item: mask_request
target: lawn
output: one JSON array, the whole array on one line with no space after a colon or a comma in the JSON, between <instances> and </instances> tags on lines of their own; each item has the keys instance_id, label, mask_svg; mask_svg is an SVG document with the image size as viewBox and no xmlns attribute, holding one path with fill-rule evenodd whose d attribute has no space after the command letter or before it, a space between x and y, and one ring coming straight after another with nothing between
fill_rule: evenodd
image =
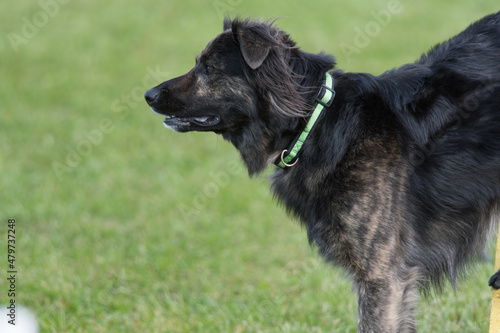
<instances>
[{"instance_id":1,"label":"lawn","mask_svg":"<svg viewBox=\"0 0 500 333\"><path fill-rule=\"evenodd\" d=\"M3 252L0 267L0 304L8 304L7 220L16 219L15 304L27 307L37 315L42 332L356 332L356 298L344 273L323 263L308 243L304 228L275 205L265 177L249 178L234 148L214 134L177 134L163 128L161 117L152 113L142 98L144 91L160 82L188 71L207 42L221 31L224 14L280 19L277 24L289 33L305 51L335 53L339 68L376 74L414 60L433 45L456 34L473 21L499 9L498 0L479 0L471 2L416 0L354 1L247 1L239 0L193 1L99 1L44 0L38 1L4 1L0 3L0 202L0 247ZM447 287L441 296L421 302L418 327L421 332L487 332L491 293L486 283L493 270L493 258L473 269L468 280L460 283L456 292ZM4 305L0 320L6 320Z\"/></svg>"}]
</instances>

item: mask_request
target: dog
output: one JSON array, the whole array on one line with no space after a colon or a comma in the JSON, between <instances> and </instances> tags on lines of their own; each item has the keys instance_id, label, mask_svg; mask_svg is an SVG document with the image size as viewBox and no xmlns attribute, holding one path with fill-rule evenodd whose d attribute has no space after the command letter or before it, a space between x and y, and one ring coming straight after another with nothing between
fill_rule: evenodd
<instances>
[{"instance_id":1,"label":"dog","mask_svg":"<svg viewBox=\"0 0 500 333\"><path fill-rule=\"evenodd\" d=\"M448 280L453 285L465 272L466 265L479 256L490 234L496 227L500 189L500 12L481 19L456 36L434 47L416 61L376 76L364 73L347 73L335 68L335 57L324 53L313 54L302 51L288 35L276 26L276 22L237 18L224 20L223 32L214 38L196 58L196 65L186 74L162 83L144 93L146 102L154 112L165 115L164 125L177 132L208 131L218 133L236 147L251 176L258 175L270 164L276 164L275 171L270 178L273 193L286 209L304 224L310 242L328 262L342 266L351 278L358 297L358 332L416 332L415 316L419 298L435 287L438 291ZM494 287L500 287L498 272L489 283Z\"/></svg>"}]
</instances>

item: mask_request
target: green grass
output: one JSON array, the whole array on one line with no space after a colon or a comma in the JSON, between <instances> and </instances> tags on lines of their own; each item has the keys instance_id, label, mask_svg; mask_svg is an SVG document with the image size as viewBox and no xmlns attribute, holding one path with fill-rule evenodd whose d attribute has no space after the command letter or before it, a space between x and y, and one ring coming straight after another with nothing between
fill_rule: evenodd
<instances>
[{"instance_id":1,"label":"green grass","mask_svg":"<svg viewBox=\"0 0 500 333\"><path fill-rule=\"evenodd\" d=\"M0 3L0 136L0 246L6 258L7 218L16 218L16 264L18 271L16 302L32 309L39 318L41 332L356 332L356 298L341 271L324 264L307 244L305 231L273 202L265 177L249 180L234 148L213 134L177 134L163 129L161 117L154 115L142 100L142 93L152 85L187 71L207 42L221 31L223 14L259 17L282 17L278 24L292 35L303 49L314 53L323 50L337 55L338 66L348 71L364 71L376 74L418 58L423 51L461 31L471 22L498 9L497 0L479 1L458 5L453 1L400 1L401 10L360 49L346 58L340 45L355 45L356 31L374 20L371 12L387 8L389 1L229 1L94 1L61 3L45 22L39 2L13 1ZM493 270L492 263L480 264L467 282L460 283L457 293L447 288L443 295L421 304L419 327L421 332L487 332L490 296L486 283ZM30 35L15 52L11 44L12 33L22 36L23 29ZM0 278L0 304L7 304L5 272ZM35 18L39 24L35 32L24 26ZM7 272L7 260L3 259L0 271Z\"/></svg>"}]
</instances>

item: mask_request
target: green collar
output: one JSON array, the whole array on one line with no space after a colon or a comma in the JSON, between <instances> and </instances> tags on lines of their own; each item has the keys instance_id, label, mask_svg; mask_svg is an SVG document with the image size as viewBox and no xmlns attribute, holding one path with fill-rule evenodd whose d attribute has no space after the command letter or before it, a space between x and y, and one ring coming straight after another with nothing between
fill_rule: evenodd
<instances>
[{"instance_id":1,"label":"green collar","mask_svg":"<svg viewBox=\"0 0 500 333\"><path fill-rule=\"evenodd\" d=\"M296 157L310 132L323 110L331 105L335 97L335 93L333 83L333 78L328 72L326 75L326 80L324 84L323 83L316 99L317 104L307 124L303 131L298 137L290 150L286 149L282 152L280 157L276 165L284 169L295 165L299 159ZM289 150L290 152L288 155L284 156Z\"/></svg>"}]
</instances>

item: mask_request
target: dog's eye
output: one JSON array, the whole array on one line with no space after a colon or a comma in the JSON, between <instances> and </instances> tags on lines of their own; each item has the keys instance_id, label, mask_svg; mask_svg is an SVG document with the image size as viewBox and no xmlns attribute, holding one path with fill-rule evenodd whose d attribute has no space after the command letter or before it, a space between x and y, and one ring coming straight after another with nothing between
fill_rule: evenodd
<instances>
[{"instance_id":1,"label":"dog's eye","mask_svg":"<svg viewBox=\"0 0 500 333\"><path fill-rule=\"evenodd\" d=\"M213 67L212 67L208 65L206 67L206 72L208 73L212 73L213 71Z\"/></svg>"}]
</instances>

